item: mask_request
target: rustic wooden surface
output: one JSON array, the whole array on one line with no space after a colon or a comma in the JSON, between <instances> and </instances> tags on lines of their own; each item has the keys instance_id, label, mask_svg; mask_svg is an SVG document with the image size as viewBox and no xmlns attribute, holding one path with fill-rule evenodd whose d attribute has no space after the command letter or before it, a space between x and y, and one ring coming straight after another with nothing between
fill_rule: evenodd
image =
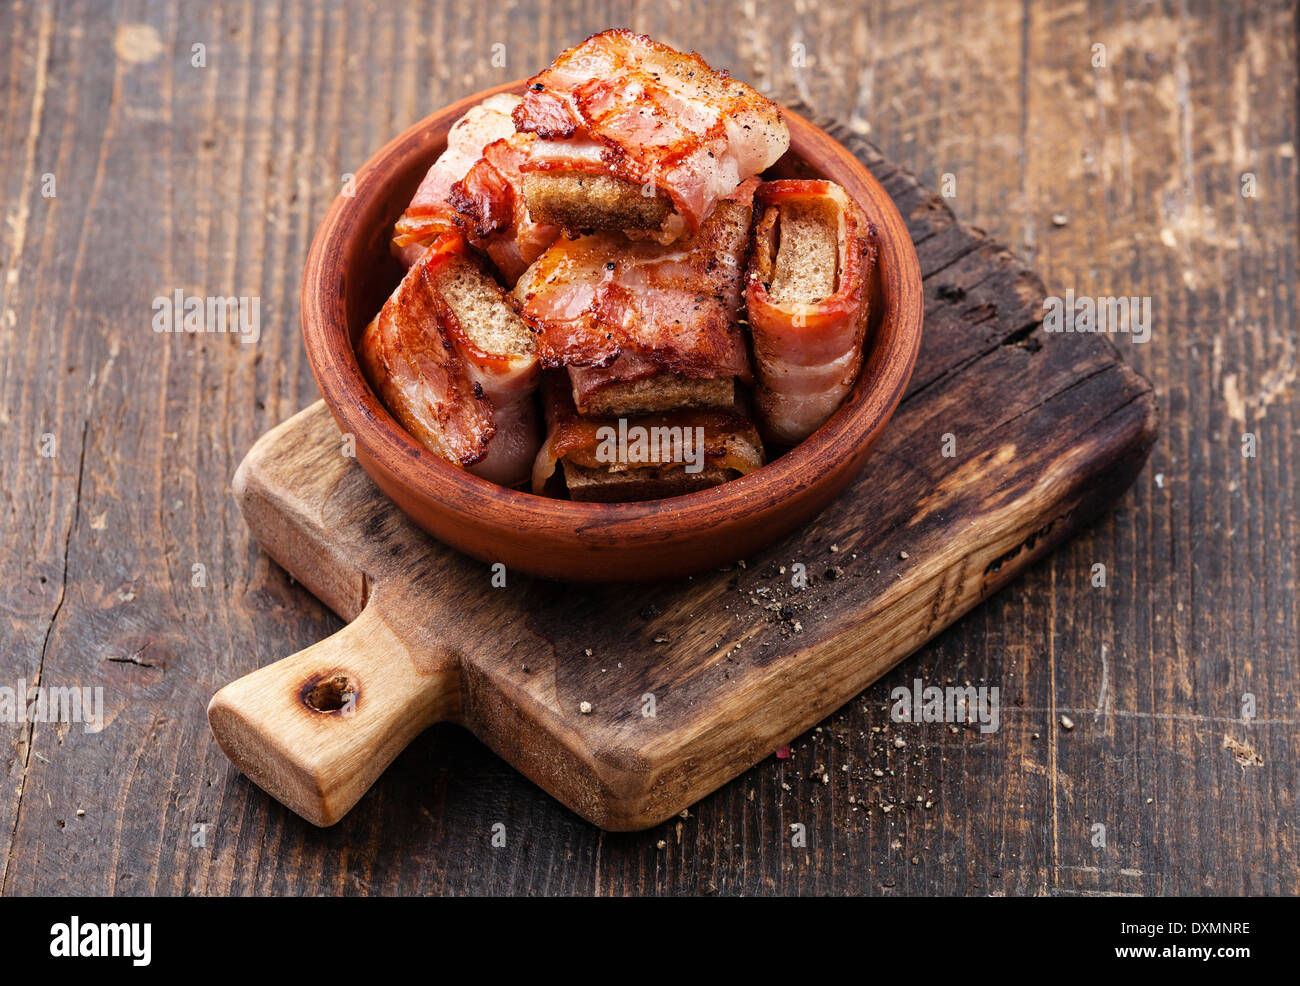
<instances>
[{"instance_id":1,"label":"rustic wooden surface","mask_svg":"<svg viewBox=\"0 0 1300 986\"><path fill-rule=\"evenodd\" d=\"M1112 344L1096 336L1045 334L1025 311L1039 306L1036 279L1006 252L961 227L915 180L874 157L871 164L912 219L920 255L936 271L919 372L857 481L811 522L769 546L686 578L588 587L507 574L430 539L376 488L353 457L323 400L260 438L238 469L233 487L246 522L264 550L351 626L328 641L254 671L218 692L207 712L220 747L249 778L310 822L335 823L418 732L438 721L460 723L576 813L611 831L641 830L670 819L831 714L898 663L1108 508L1139 472L1156 437L1157 414L1149 383L1120 360ZM352 696L347 713L323 712L308 699L324 680ZM849 780L874 778L868 759L844 765ZM879 737L905 743L916 727L908 722ZM949 427L961 433L950 458L940 448ZM966 411L995 401L999 413L974 416ZM803 824L798 804L785 814L788 825Z\"/></svg>"},{"instance_id":2,"label":"rustic wooden surface","mask_svg":"<svg viewBox=\"0 0 1300 986\"><path fill-rule=\"evenodd\" d=\"M4 893L1294 893L1300 890L1295 827L1300 736L1296 489L1297 20L1293 3L907 3L686 7L467 5L10 5L0 15L0 63L7 77L0 137L3 535L0 539L0 684L104 685L107 726L99 735L51 725L0 725L5 742L0 838ZM613 23L627 23L848 121L931 186L955 178L951 208L1010 245L1041 272L1052 293L1151 295L1157 316L1153 341L1121 352L1153 381L1165 423L1150 464L1120 506L795 745L790 760L765 762L676 821L637 836L606 835L565 811L460 729L438 726L416 741L347 823L321 833L274 805L230 769L208 734L202 705L220 682L337 629L338 621L255 548L229 494L229 476L255 437L316 397L296 331L296 289L310 235L340 183L375 147L433 107L544 62L556 49ZM919 726L903 757L883 746L888 689L914 678L987 680L1011 698L997 735ZM151 299L180 287L190 293L261 296L261 341L153 334ZM791 849L785 825L796 810L808 826L808 849ZM874 751L893 773L857 776ZM512 836L507 849L490 847L496 821ZM1107 588L1091 588L1093 564L1107 564ZM205 44L206 67L191 67L191 44ZM1257 697L1256 718L1242 719L1243 693ZM1245 432L1257 435L1257 457L1241 456ZM57 455L40 456L41 435L55 435ZM1242 174L1255 175L1256 197L1241 196ZM192 586L192 565L205 565L206 587ZM1106 67L1091 65L1096 43L1106 44Z\"/></svg>"}]
</instances>

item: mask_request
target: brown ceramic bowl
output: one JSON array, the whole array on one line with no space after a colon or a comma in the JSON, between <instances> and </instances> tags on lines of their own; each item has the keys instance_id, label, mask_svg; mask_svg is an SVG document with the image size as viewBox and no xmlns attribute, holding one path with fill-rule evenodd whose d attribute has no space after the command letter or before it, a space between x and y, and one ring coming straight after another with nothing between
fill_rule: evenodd
<instances>
[{"instance_id":1,"label":"brown ceramic bowl","mask_svg":"<svg viewBox=\"0 0 1300 986\"><path fill-rule=\"evenodd\" d=\"M883 187L847 149L797 114L784 109L791 136L790 150L772 172L787 176L825 177L843 185L877 228L878 265L871 302L873 313L863 370L852 393L830 420L807 440L751 474L707 490L661 500L615 504L570 502L502 488L446 463L410 437L377 399L361 372L354 351L355 341L404 273L388 251L391 228L444 144L451 124L473 105L500 91L523 92L522 79L467 98L436 113L397 137L370 159L355 176L355 194L335 200L310 248L301 290L302 326L306 352L321 391L341 431L355 436L357 458L372 480L418 525L438 539L477 558L541 576L574 581L647 580L706 570L743 558L803 524L843 491L858 472L905 390L918 351L922 325L922 282L916 253L901 218Z\"/></svg>"}]
</instances>

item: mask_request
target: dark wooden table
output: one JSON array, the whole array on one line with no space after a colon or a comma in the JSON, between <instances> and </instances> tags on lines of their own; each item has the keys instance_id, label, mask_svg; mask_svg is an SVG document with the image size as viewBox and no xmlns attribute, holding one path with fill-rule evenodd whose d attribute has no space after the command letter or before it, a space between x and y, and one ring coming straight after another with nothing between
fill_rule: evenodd
<instances>
[{"instance_id":1,"label":"dark wooden table","mask_svg":"<svg viewBox=\"0 0 1300 986\"><path fill-rule=\"evenodd\" d=\"M1297 17L1293 3L1030 3L898 0L875 4L745 5L322 4L16 3L0 12L0 68L7 78L0 122L0 373L4 512L0 527L0 686L103 687L104 727L1 721L0 853L3 893L116 894L1271 894L1300 892L1297 788L1300 784L1300 524L1297 520ZM635 27L847 122L1039 269L1053 294L1150 296L1156 320L1149 344L1117 343L1155 386L1165 423L1148 467L1114 511L820 726L670 824L635 835L606 835L569 813L458 729L439 726L417 741L341 825L317 831L254 789L216 750L202 710L219 685L330 633L339 622L256 548L230 496L230 475L255 437L318 397L298 336L297 286L311 234L343 180L389 137L448 101L540 67L560 48L616 23ZM890 689L918 677L999 685L1005 709L998 733L920 725L883 777L874 777ZM153 300L185 294L260 297L261 338L155 333ZM792 848L785 824L795 811L808 828L808 848ZM506 826L507 848L491 847L494 824Z\"/></svg>"}]
</instances>

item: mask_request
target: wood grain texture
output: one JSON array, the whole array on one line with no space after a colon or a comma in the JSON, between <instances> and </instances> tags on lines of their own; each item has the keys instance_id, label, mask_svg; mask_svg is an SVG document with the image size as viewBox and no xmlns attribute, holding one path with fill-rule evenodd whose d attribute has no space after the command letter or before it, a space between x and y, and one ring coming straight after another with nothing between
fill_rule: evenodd
<instances>
[{"instance_id":1,"label":"wood grain texture","mask_svg":"<svg viewBox=\"0 0 1300 986\"><path fill-rule=\"evenodd\" d=\"M313 405L257 441L235 476L235 493L251 531L271 556L351 624L327 641L243 677L218 691L207 712L220 747L249 778L314 825L337 823L419 730L440 721L456 721L583 818L615 832L649 828L677 814L827 715L1103 510L1132 482L1156 438L1156 411L1148 383L1123 365L1109 343L1086 336L1012 332L968 360L962 344L973 331L968 320L950 306L923 345L943 369L912 393L857 482L794 534L720 569L648 585L614 584L596 590L539 580L470 558L427 537L383 495L351 455L325 404ZM996 319L1003 309L1016 318L1024 300L1016 284L1006 296L978 284L961 294ZM311 696L328 680L350 698L325 710ZM961 420L961 454L943 455L944 427ZM1010 393L996 414L975 422L970 412ZM998 285L998 264L989 260L984 283ZM900 194L912 180L894 174Z\"/></svg>"},{"instance_id":2,"label":"wood grain texture","mask_svg":"<svg viewBox=\"0 0 1300 986\"><path fill-rule=\"evenodd\" d=\"M0 725L6 752L0 804L0 881L6 893L1050 893L1297 893L1300 640L1296 369L1297 231L1296 15L1292 2L886 2L755 5L494 4L11 4L0 10L0 265L0 472L6 505L0 535L0 683L103 684L108 727L97 735L47 724ZM209 737L202 705L220 683L337 630L339 622L254 546L227 486L256 436L318 398L298 341L296 296L307 244L346 173L429 109L543 64L557 49L617 22L696 50L741 77L845 120L931 188L954 176L952 207L1043 273L1049 292L1151 295L1157 315L1154 341L1122 352L1154 385L1165 423L1150 464L1116 509L792 746L791 758L745 774L679 820L637 836L607 836L570 814L460 729L438 726L417 740L343 825L314 831L234 774ZM990 739L923 725L893 747L887 690L915 678L995 683L1004 689L1004 728ZM149 328L151 298L176 289L262 298L263 337L252 347L227 337L156 337ZM946 276L980 276L940 249L951 228L920 195L908 206L934 302ZM786 823L807 824L808 849L790 848ZM1242 171L1258 176L1257 198L1239 195ZM1260 437L1257 458L1241 457L1242 432ZM1091 588L1092 564L1108 565L1107 588ZM1089 64L1094 43L1107 43L1107 69ZM1242 693L1257 696L1257 718L1242 719ZM36 453L44 433L58 438L55 458ZM191 67L191 44L206 44L206 68ZM57 197L41 197L43 174L57 175ZM498 821L510 839L504 851L489 845ZM1109 831L1104 850L1090 841L1097 822ZM206 565L206 586L192 586L192 565ZM1255 751L1241 763L1224 739Z\"/></svg>"}]
</instances>

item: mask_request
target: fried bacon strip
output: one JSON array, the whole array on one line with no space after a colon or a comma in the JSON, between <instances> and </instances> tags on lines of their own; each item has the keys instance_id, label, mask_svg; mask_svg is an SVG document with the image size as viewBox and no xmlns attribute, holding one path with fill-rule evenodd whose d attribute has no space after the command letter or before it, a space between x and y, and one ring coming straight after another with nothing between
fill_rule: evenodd
<instances>
[{"instance_id":1,"label":"fried bacon strip","mask_svg":"<svg viewBox=\"0 0 1300 986\"><path fill-rule=\"evenodd\" d=\"M495 433L491 402L481 390L476 390L463 361L449 343L446 330L449 309L439 293L430 286L426 262L416 262L363 333L357 349L360 364L376 393L405 429L425 447L450 462L467 468L485 458L487 445ZM438 250L428 250L427 263L438 263Z\"/></svg>"},{"instance_id":2,"label":"fried bacon strip","mask_svg":"<svg viewBox=\"0 0 1300 986\"><path fill-rule=\"evenodd\" d=\"M631 241L619 233L597 233L572 240L561 238L521 277L514 291L523 315L539 332L539 355L543 366L588 368L573 374L579 395L612 382L642 379L666 372L699 379L738 377L747 382L753 378L740 322L745 256L756 180L750 180L719 205L694 238L667 246L649 241Z\"/></svg>"},{"instance_id":3,"label":"fried bacon strip","mask_svg":"<svg viewBox=\"0 0 1300 986\"><path fill-rule=\"evenodd\" d=\"M509 306L509 300L469 256L464 240L451 233L426 250L363 333L358 346L359 363L375 391L400 424L426 448L448 461L502 485L516 485L527 478L539 441L533 397L540 371L533 352L493 351L472 319L496 291L500 305Z\"/></svg>"},{"instance_id":4,"label":"fried bacon strip","mask_svg":"<svg viewBox=\"0 0 1300 986\"><path fill-rule=\"evenodd\" d=\"M518 131L536 135L522 170L607 175L666 193L690 233L698 230L718 202L732 193L742 182L773 164L789 147L789 132L775 104L747 85L711 68L696 54L684 54L644 36L622 29L605 31L562 53L548 69L531 79L522 103L513 112Z\"/></svg>"},{"instance_id":5,"label":"fried bacon strip","mask_svg":"<svg viewBox=\"0 0 1300 986\"><path fill-rule=\"evenodd\" d=\"M758 380L755 397L759 423L765 435L782 444L796 444L821 426L841 404L860 372L868 314L868 284L875 258L871 227L842 188L832 182L816 180L781 180L763 183L754 196L759 214L746 298Z\"/></svg>"},{"instance_id":6,"label":"fried bacon strip","mask_svg":"<svg viewBox=\"0 0 1300 986\"><path fill-rule=\"evenodd\" d=\"M483 150L482 156L450 190L449 202L463 218L467 239L488 254L508 284L513 286L520 276L560 235L559 227L532 222L523 193L521 168L532 140L531 135L515 134L489 143Z\"/></svg>"}]
</instances>

